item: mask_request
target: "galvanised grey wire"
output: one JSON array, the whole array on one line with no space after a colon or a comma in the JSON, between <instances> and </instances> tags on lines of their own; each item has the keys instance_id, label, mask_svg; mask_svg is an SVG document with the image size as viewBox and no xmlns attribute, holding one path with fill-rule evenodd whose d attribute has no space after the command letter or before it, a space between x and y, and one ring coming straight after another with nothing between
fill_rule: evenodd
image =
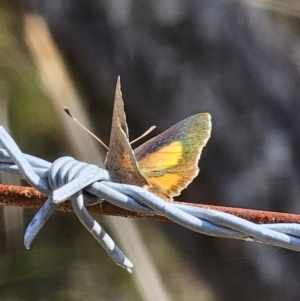
<instances>
[{"instance_id":1,"label":"galvanised grey wire","mask_svg":"<svg viewBox=\"0 0 300 301\"><path fill-rule=\"evenodd\" d=\"M22 153L14 141L6 131L3 126L0 126L0 142L10 156L12 160L16 163L20 170L20 171L29 184L36 188L38 187L38 190L48 195L52 194L51 188L50 188L48 183L46 182L34 172L31 166L28 161L24 158Z\"/></svg>"},{"instance_id":2,"label":"galvanised grey wire","mask_svg":"<svg viewBox=\"0 0 300 301\"><path fill-rule=\"evenodd\" d=\"M61 158L57 160L56 164L52 164L48 172L43 168L42 172L37 173L34 169L39 169L38 167L32 168L29 161L35 161L35 166L44 165L45 162L35 160L30 156L23 155L19 148L3 127L0 126L0 144L5 148L6 152L2 150L1 153L4 157L3 161L8 162L8 154L14 163L3 163L5 172L9 172L11 166L14 174L16 169L15 164L19 169L19 171L23 176L31 185L49 196L48 199L39 211L34 218L25 234L24 243L26 247L29 247L32 241L54 210L57 205L52 202L52 191L60 186L57 185L63 185L70 180L69 176L73 173L67 174L65 168L60 169L55 166L62 163L63 168L70 162L70 157ZM83 224L103 247L113 260L119 265L125 268L129 271L133 266L130 261L116 245L110 237L94 219L93 219L85 208L81 189L93 182L100 180L105 180L109 179L107 172L100 169L97 166L79 162L79 167L73 175L77 174L79 169L81 171L78 186L78 191L71 198L74 211L79 219ZM77 177L73 182L78 183ZM27 161L26 156L29 160ZM71 161L74 162L73 158Z\"/></svg>"},{"instance_id":3,"label":"galvanised grey wire","mask_svg":"<svg viewBox=\"0 0 300 301\"><path fill-rule=\"evenodd\" d=\"M110 237L96 221L91 216L85 208L84 199L82 189L91 183L96 181L109 179L107 171L100 169L95 165L79 162L70 157L63 157L53 162L53 163L47 175L50 186L53 191L71 182L76 185L78 191L70 196L72 205L75 213L81 222L97 240L117 264L129 270L133 265L125 256ZM33 240L54 210L58 204L54 202L51 196L37 214L29 225L25 233L24 242L26 246L30 246Z\"/></svg>"},{"instance_id":4,"label":"galvanised grey wire","mask_svg":"<svg viewBox=\"0 0 300 301\"><path fill-rule=\"evenodd\" d=\"M91 181L96 181L100 179L108 179L108 173L94 165L89 165L83 162L79 162L70 157L63 157L54 161L52 165L50 163L50 169L44 172L44 176L48 179L51 189L54 190L67 183L72 179L78 175L88 174L89 176L82 180L82 188L90 183L84 180L90 181L90 174L96 175L91 169L96 169L97 174L98 172L98 177L93 177ZM58 204L55 204L52 199L52 198L47 200L33 219L28 226L25 233L24 240L25 248L29 248L32 242L40 230L54 211ZM87 202L92 204L99 203L99 198L94 196L86 196ZM79 190L80 186L77 186L77 191Z\"/></svg>"},{"instance_id":5,"label":"galvanised grey wire","mask_svg":"<svg viewBox=\"0 0 300 301\"><path fill-rule=\"evenodd\" d=\"M62 157L51 164L44 160L22 153L3 127L0 127L0 144L6 149L0 149L0 171L18 176L23 176L32 186L48 195L48 199L31 222L26 231L24 240L27 248L59 203L70 197L75 212L79 219L118 264L129 269L132 265L131 262L127 259L101 227L88 213L85 206L99 200L104 199L122 208L138 212L160 214L181 225L199 233L215 236L261 242L293 250L300 251L300 224L270 224L258 225L230 214L209 209L199 208L181 204L168 203L151 193L139 187L123 184L109 182L109 176L106 170L101 169L96 166L77 161L70 157ZM84 191L89 192L88 196Z\"/></svg>"},{"instance_id":6,"label":"galvanised grey wire","mask_svg":"<svg viewBox=\"0 0 300 301\"><path fill-rule=\"evenodd\" d=\"M276 224L264 224L259 226L263 226L269 229L272 229L279 232L294 236L299 237L300 237L300 230L297 223L278 223Z\"/></svg>"},{"instance_id":7,"label":"galvanised grey wire","mask_svg":"<svg viewBox=\"0 0 300 301\"><path fill-rule=\"evenodd\" d=\"M158 213L162 214L175 222L188 228L194 231L206 234L220 236L218 232L213 234L213 232L209 233L208 232L216 230L218 228L212 228L210 224L206 224L204 228L203 220L208 221L215 225L237 231L245 235L238 237L240 239L251 240L298 251L300 251L300 238L294 236L281 233L275 227L276 231L263 226L248 221L230 214L214 210L201 208L197 208L187 205L167 203L151 193L139 187L124 184L106 183L106 185L113 187L120 192L126 193L143 204L153 209ZM300 224L293 224L290 229L294 228L294 233L300 232Z\"/></svg>"},{"instance_id":8,"label":"galvanised grey wire","mask_svg":"<svg viewBox=\"0 0 300 301\"><path fill-rule=\"evenodd\" d=\"M91 183L101 180L108 180L108 172L99 168L95 165L77 161L70 157L63 157L58 159L54 162L55 168L51 168L48 175L51 188L55 190L73 181L77 185L76 180L80 178L80 184L82 189ZM132 263L128 260L107 233L102 228L91 216L86 209L84 201L84 197L81 189L77 188L77 192L70 196L72 205L75 213L81 222L91 233L98 241L106 251L107 253L111 255L116 263L128 269L132 267Z\"/></svg>"}]
</instances>

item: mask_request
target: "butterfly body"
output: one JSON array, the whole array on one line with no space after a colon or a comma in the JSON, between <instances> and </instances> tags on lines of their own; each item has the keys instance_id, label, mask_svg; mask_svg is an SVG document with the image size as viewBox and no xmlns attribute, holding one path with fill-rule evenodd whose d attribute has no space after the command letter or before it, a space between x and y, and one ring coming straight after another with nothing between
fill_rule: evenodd
<instances>
[{"instance_id":1,"label":"butterfly body","mask_svg":"<svg viewBox=\"0 0 300 301\"><path fill-rule=\"evenodd\" d=\"M128 131L120 87L120 80L118 77L115 99L112 128L109 149L106 159L105 165L110 174L112 181L140 186L145 188L162 198L168 201L172 201L174 196L179 195L182 189L186 188L189 183L196 177L199 171L198 162L203 148L210 137L211 129L211 118L209 113L202 113L191 116L179 122L164 132L153 138L147 141L133 151L129 142L128 135Z\"/></svg>"}]
</instances>

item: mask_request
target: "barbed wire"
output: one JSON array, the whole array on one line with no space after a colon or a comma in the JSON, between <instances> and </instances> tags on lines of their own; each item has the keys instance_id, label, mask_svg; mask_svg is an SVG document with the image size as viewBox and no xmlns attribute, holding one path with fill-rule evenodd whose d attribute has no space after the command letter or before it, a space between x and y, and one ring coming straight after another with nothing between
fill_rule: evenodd
<instances>
[{"instance_id":1,"label":"barbed wire","mask_svg":"<svg viewBox=\"0 0 300 301\"><path fill-rule=\"evenodd\" d=\"M231 214L211 209L196 207L187 204L171 203L166 202L145 189L136 186L111 182L107 171L95 165L77 161L70 157L61 157L52 163L36 157L22 153L14 141L2 126L0 126L0 144L3 148L0 152L0 172L23 178L34 188L48 196L47 200L39 210L25 231L24 240L25 247L29 248L37 234L60 203L70 199L74 211L80 221L101 245L112 259L120 266L130 271L133 266L131 262L123 253L101 226L89 213L86 206L102 203L104 199L110 203L126 210L150 215L159 214L178 224L196 232L212 236L254 241L293 250L300 251L300 224L296 223L257 224Z\"/></svg>"}]
</instances>

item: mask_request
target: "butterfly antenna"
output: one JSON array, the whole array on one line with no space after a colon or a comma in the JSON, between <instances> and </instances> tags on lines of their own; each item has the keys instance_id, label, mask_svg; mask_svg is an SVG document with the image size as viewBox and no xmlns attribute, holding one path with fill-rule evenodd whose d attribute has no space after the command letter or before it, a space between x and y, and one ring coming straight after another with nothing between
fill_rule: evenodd
<instances>
[{"instance_id":1,"label":"butterfly antenna","mask_svg":"<svg viewBox=\"0 0 300 301\"><path fill-rule=\"evenodd\" d=\"M147 135L151 132L157 127L155 126L151 126L147 131L140 136L134 140L129 143L132 144L136 142Z\"/></svg>"},{"instance_id":2,"label":"butterfly antenna","mask_svg":"<svg viewBox=\"0 0 300 301\"><path fill-rule=\"evenodd\" d=\"M75 118L67 107L63 107L64 111L80 126L86 131L101 144L108 150L109 150L109 149L105 143L94 134L88 129L83 125Z\"/></svg>"}]
</instances>

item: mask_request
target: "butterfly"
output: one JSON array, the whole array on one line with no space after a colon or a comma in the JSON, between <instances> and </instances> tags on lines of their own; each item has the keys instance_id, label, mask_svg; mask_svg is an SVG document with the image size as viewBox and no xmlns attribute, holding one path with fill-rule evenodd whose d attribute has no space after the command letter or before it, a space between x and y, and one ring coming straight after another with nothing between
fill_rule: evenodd
<instances>
[{"instance_id":1,"label":"butterfly","mask_svg":"<svg viewBox=\"0 0 300 301\"><path fill-rule=\"evenodd\" d=\"M181 121L162 133L146 142L133 150L129 141L129 136L121 90L120 77L118 77L116 87L109 149L104 164L105 168L107 169L113 182L123 183L141 186L167 201L172 201L174 196L179 195L181 191L189 185L199 172L198 163L203 149L211 135L211 117L209 113L200 113L189 117Z\"/></svg>"}]
</instances>

